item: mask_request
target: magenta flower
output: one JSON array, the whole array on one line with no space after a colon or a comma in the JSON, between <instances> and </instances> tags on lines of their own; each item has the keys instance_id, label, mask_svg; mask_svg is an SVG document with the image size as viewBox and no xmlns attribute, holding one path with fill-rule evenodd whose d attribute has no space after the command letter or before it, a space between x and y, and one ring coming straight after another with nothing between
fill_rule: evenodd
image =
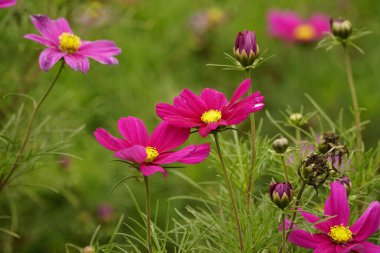
<instances>
[{"instance_id":1,"label":"magenta flower","mask_svg":"<svg viewBox=\"0 0 380 253\"><path fill-rule=\"evenodd\" d=\"M380 228L380 202L376 201L372 202L360 218L349 227L348 223L350 215L350 208L348 203L346 190L342 183L333 181L330 185L331 189L330 195L325 202L324 211L327 220L323 221L318 217L310 213L300 210L301 215L317 229L321 232L312 234L304 230L298 229L291 231L288 240L292 243L305 248L314 249L313 253L347 253L351 252L364 253L380 253L380 247L372 243L365 241Z\"/></svg>"},{"instance_id":2,"label":"magenta flower","mask_svg":"<svg viewBox=\"0 0 380 253\"><path fill-rule=\"evenodd\" d=\"M329 32L330 30L329 19L322 14L315 14L308 20L304 20L299 17L297 13L289 11L271 10L268 14L268 26L269 32L273 37L281 39L290 42L298 42L302 43L316 41L323 37L325 32Z\"/></svg>"},{"instance_id":3,"label":"magenta flower","mask_svg":"<svg viewBox=\"0 0 380 253\"><path fill-rule=\"evenodd\" d=\"M161 122L156 128L150 136L143 122L137 118L129 116L130 117L122 118L118 121L118 130L125 139L116 138L100 127L94 133L95 137L102 146L115 152L115 156L121 159L129 161L135 166L139 168L144 176L149 176L157 172L163 173L166 176L166 171L161 165L177 162L187 164L194 164L202 162L209 155L210 149L210 144L192 145L187 146L177 151L171 151L183 144L188 138L190 134L189 129L175 127L166 122Z\"/></svg>"},{"instance_id":4,"label":"magenta flower","mask_svg":"<svg viewBox=\"0 0 380 253\"><path fill-rule=\"evenodd\" d=\"M164 103L157 104L156 109L157 115L164 120L177 127L190 128L194 127L199 129L199 134L203 137L207 136L212 131L217 129L217 127L237 124L246 119L250 113L260 110L264 107L264 98L260 92L255 92L251 95L245 98L241 99L244 94L250 89L250 79L245 79L236 90L229 102L223 93L209 88L203 89L199 97L188 89L184 89L174 100L172 105Z\"/></svg>"},{"instance_id":5,"label":"magenta flower","mask_svg":"<svg viewBox=\"0 0 380 253\"><path fill-rule=\"evenodd\" d=\"M91 58L103 64L117 64L118 62L114 56L121 53L121 49L116 46L114 42L107 40L88 41L82 40L73 33L66 19L60 18L52 21L47 15L32 15L31 20L36 28L42 36L33 34L26 34L24 38L30 39L48 47L42 51L39 58L40 68L45 71L47 71L56 63L63 58L66 64L76 71L87 72L90 64L88 58Z\"/></svg>"},{"instance_id":6,"label":"magenta flower","mask_svg":"<svg viewBox=\"0 0 380 253\"><path fill-rule=\"evenodd\" d=\"M6 8L12 6L16 4L16 0L0 0L0 8Z\"/></svg>"}]
</instances>

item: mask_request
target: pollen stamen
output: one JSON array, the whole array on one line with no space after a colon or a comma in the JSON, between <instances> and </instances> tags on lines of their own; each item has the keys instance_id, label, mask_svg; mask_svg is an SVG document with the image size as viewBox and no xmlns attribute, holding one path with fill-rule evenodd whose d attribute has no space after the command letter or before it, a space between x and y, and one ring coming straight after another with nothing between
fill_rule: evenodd
<instances>
[{"instance_id":1,"label":"pollen stamen","mask_svg":"<svg viewBox=\"0 0 380 253\"><path fill-rule=\"evenodd\" d=\"M59 48L62 52L66 52L70 54L77 52L80 46L81 42L81 41L79 37L73 34L65 32L64 32L58 37L59 39Z\"/></svg>"},{"instance_id":2,"label":"pollen stamen","mask_svg":"<svg viewBox=\"0 0 380 253\"><path fill-rule=\"evenodd\" d=\"M340 244L344 244L352 240L352 234L351 230L347 227L342 225L336 225L332 227L331 226L329 234L328 235L333 242Z\"/></svg>"},{"instance_id":3,"label":"pollen stamen","mask_svg":"<svg viewBox=\"0 0 380 253\"><path fill-rule=\"evenodd\" d=\"M314 38L316 34L314 27L308 24L303 24L297 26L294 31L294 35L297 40L306 41L310 40Z\"/></svg>"},{"instance_id":4,"label":"pollen stamen","mask_svg":"<svg viewBox=\"0 0 380 253\"><path fill-rule=\"evenodd\" d=\"M204 123L215 123L219 121L222 117L221 111L220 110L216 110L210 109L212 110L207 111L202 114L201 119Z\"/></svg>"},{"instance_id":5,"label":"pollen stamen","mask_svg":"<svg viewBox=\"0 0 380 253\"><path fill-rule=\"evenodd\" d=\"M148 146L147 148L146 146L146 152L147 156L145 160L145 162L150 163L154 161L159 155L159 154L156 148Z\"/></svg>"}]
</instances>

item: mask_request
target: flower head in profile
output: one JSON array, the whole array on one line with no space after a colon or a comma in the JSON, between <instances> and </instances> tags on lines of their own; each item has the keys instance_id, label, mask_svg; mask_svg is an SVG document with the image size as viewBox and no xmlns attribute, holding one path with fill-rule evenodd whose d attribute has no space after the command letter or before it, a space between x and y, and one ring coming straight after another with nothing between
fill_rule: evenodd
<instances>
[{"instance_id":1,"label":"flower head in profile","mask_svg":"<svg viewBox=\"0 0 380 253\"><path fill-rule=\"evenodd\" d=\"M56 63L63 58L66 64L76 71L87 72L90 66L88 58L91 58L103 64L117 64L118 62L114 56L120 54L121 49L116 46L114 42L108 40L86 41L74 34L66 19L60 18L53 20L45 15L32 15L31 19L34 25L41 35L27 34L23 37L47 46L40 55L39 60L40 68L45 71L47 71Z\"/></svg>"},{"instance_id":2,"label":"flower head in profile","mask_svg":"<svg viewBox=\"0 0 380 253\"><path fill-rule=\"evenodd\" d=\"M281 39L290 42L305 43L312 42L318 40L323 37L325 32L329 32L330 30L329 19L325 16L321 14L314 14L310 19L306 20L300 18L298 14L294 12L290 11L285 11L273 10L268 12L268 28L270 33L273 37Z\"/></svg>"},{"instance_id":3,"label":"flower head in profile","mask_svg":"<svg viewBox=\"0 0 380 253\"><path fill-rule=\"evenodd\" d=\"M0 0L0 8L6 8L12 6L16 4L16 0Z\"/></svg>"},{"instance_id":4,"label":"flower head in profile","mask_svg":"<svg viewBox=\"0 0 380 253\"><path fill-rule=\"evenodd\" d=\"M313 234L305 230L297 229L291 231L288 240L292 243L305 248L314 249L314 253L347 253L351 252L366 253L373 253L380 252L380 247L366 240L380 228L380 202L376 201L371 203L361 217L350 226L348 226L350 215L350 208L348 203L346 190L344 186L341 182L336 181L330 184L331 190L330 194L325 203L324 209L325 219L321 219L313 214L300 210L301 215L316 228L320 232Z\"/></svg>"},{"instance_id":5,"label":"flower head in profile","mask_svg":"<svg viewBox=\"0 0 380 253\"><path fill-rule=\"evenodd\" d=\"M202 162L209 155L210 149L210 144L190 145L176 151L172 150L183 144L188 138L190 134L189 129L175 127L166 122L161 122L156 128L150 136L143 122L138 118L130 117L122 118L118 121L118 129L124 139L118 138L113 136L105 130L101 128L96 129L94 133L95 137L99 143L109 150L115 151L115 156L121 159L131 162L134 166L139 168L144 176L149 176L157 172L163 173L166 176L166 170L160 165L164 165L176 162L187 164L194 164Z\"/></svg>"},{"instance_id":6,"label":"flower head in profile","mask_svg":"<svg viewBox=\"0 0 380 253\"><path fill-rule=\"evenodd\" d=\"M245 98L241 97L250 89L250 79L247 79L241 83L234 93L230 101L227 100L226 96L222 93L213 89L207 88L202 90L200 96L196 95L191 90L185 89L175 98L172 105L164 103L157 104L156 109L157 115L174 126L186 128L199 128L199 134L203 137L207 136L210 132L215 130L219 127L230 125L239 124L248 117L250 113L260 110L264 107L264 98L260 92L255 92L251 95Z\"/></svg>"}]
</instances>

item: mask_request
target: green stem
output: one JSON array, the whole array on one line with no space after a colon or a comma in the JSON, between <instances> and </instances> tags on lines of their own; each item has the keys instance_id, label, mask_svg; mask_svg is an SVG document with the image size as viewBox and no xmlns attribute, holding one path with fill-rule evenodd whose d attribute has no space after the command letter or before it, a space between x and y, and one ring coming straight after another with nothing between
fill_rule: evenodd
<instances>
[{"instance_id":1,"label":"green stem","mask_svg":"<svg viewBox=\"0 0 380 253\"><path fill-rule=\"evenodd\" d=\"M238 211L236 201L234 194L233 187L230 179L228 173L227 169L224 162L223 156L221 150L217 132L216 131L213 135L215 140L216 145L218 154L223 172L225 177L228 188L229 193L234 214L236 223L237 231L238 236L240 245L240 251L244 253L244 248L242 232L240 220L238 213Z\"/></svg>"},{"instance_id":2,"label":"green stem","mask_svg":"<svg viewBox=\"0 0 380 253\"><path fill-rule=\"evenodd\" d=\"M151 223L150 225L151 218L150 199L150 195L148 177L146 176L144 176L144 180L146 196L146 231L147 240L148 252L150 253L154 252L152 251L151 234Z\"/></svg>"},{"instance_id":3,"label":"green stem","mask_svg":"<svg viewBox=\"0 0 380 253\"><path fill-rule=\"evenodd\" d=\"M300 144L301 140L301 136L300 129L299 130L298 126L295 127L295 131L296 141L297 141L296 145Z\"/></svg>"},{"instance_id":4,"label":"green stem","mask_svg":"<svg viewBox=\"0 0 380 253\"><path fill-rule=\"evenodd\" d=\"M351 93L354 112L355 123L356 137L356 151L360 151L361 150L362 142L361 130L360 119L360 113L357 96L354 81L351 63L348 47L345 45L343 45L344 49L344 56L345 68L348 80L350 91Z\"/></svg>"},{"instance_id":5,"label":"green stem","mask_svg":"<svg viewBox=\"0 0 380 253\"><path fill-rule=\"evenodd\" d=\"M288 183L289 182L288 171L287 167L288 168L285 162L285 159L284 155L281 155L281 159L284 170L284 173L285 179Z\"/></svg>"},{"instance_id":6,"label":"green stem","mask_svg":"<svg viewBox=\"0 0 380 253\"><path fill-rule=\"evenodd\" d=\"M33 111L27 127L27 130L19 150L17 153L15 162L13 164L10 171L6 176L1 178L0 182L0 192L2 191L11 178L13 174L19 166L19 161L22 156L29 139L32 129L33 124L37 113L45 100L54 86L56 82L61 74L65 64L66 63L62 60L60 67L55 77L50 85L38 102L38 103L34 105L34 109Z\"/></svg>"},{"instance_id":7,"label":"green stem","mask_svg":"<svg viewBox=\"0 0 380 253\"><path fill-rule=\"evenodd\" d=\"M250 207L251 197L251 193L253 190L253 177L255 157L255 122L254 113L250 113L251 137L251 160L248 177L248 183L246 195L246 201L247 209L249 212ZM246 69L246 74L247 78L250 78L250 69ZM253 94L253 90L252 85L249 90L249 95Z\"/></svg>"},{"instance_id":8,"label":"green stem","mask_svg":"<svg viewBox=\"0 0 380 253\"><path fill-rule=\"evenodd\" d=\"M294 212L292 216L291 222L289 227L289 231L286 236L286 240L287 240L293 227L297 213L298 213L297 208L299 207L300 201L301 198L306 186L306 182L303 182L303 183L297 195L297 199L295 204L295 208Z\"/></svg>"},{"instance_id":9,"label":"green stem","mask_svg":"<svg viewBox=\"0 0 380 253\"><path fill-rule=\"evenodd\" d=\"M284 211L281 215L282 231L282 253L286 253L287 249L286 250L287 246L286 248L287 245L286 242L287 238L286 237L285 220L285 213Z\"/></svg>"}]
</instances>

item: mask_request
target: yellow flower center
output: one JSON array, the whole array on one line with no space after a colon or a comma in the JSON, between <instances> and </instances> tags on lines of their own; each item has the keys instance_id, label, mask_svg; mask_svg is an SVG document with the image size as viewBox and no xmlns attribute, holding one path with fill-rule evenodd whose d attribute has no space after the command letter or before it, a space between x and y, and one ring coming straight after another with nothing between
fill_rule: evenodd
<instances>
[{"instance_id":1,"label":"yellow flower center","mask_svg":"<svg viewBox=\"0 0 380 253\"><path fill-rule=\"evenodd\" d=\"M201 119L204 123L214 123L218 122L221 118L222 116L221 111L212 109L212 110L207 111L202 114Z\"/></svg>"},{"instance_id":2,"label":"yellow flower center","mask_svg":"<svg viewBox=\"0 0 380 253\"><path fill-rule=\"evenodd\" d=\"M145 162L149 163L154 161L159 155L159 154L156 148L152 147L148 147L150 146L146 147L146 151L147 157L146 156Z\"/></svg>"},{"instance_id":3,"label":"yellow flower center","mask_svg":"<svg viewBox=\"0 0 380 253\"><path fill-rule=\"evenodd\" d=\"M330 232L328 234L331 240L334 242L339 244L343 244L348 242L352 240L352 233L348 226L346 227L342 225L337 225L330 228Z\"/></svg>"},{"instance_id":4,"label":"yellow flower center","mask_svg":"<svg viewBox=\"0 0 380 253\"><path fill-rule=\"evenodd\" d=\"M79 37L73 34L72 34L65 32L59 36L59 48L62 52L66 52L70 54L77 52L81 43L81 41Z\"/></svg>"},{"instance_id":5,"label":"yellow flower center","mask_svg":"<svg viewBox=\"0 0 380 253\"><path fill-rule=\"evenodd\" d=\"M294 31L294 35L297 40L306 41L313 39L316 35L316 31L315 30L311 25L307 24L304 24L297 26Z\"/></svg>"}]
</instances>

